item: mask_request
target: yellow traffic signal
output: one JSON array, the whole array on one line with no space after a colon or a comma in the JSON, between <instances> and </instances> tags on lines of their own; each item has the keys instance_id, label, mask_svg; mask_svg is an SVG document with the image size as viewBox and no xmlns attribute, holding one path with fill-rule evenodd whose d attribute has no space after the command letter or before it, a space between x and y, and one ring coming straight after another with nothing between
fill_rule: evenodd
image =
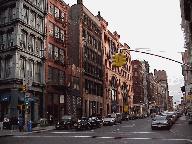
<instances>
[{"instance_id":1,"label":"yellow traffic signal","mask_svg":"<svg viewBox=\"0 0 192 144\"><path fill-rule=\"evenodd\" d=\"M115 55L112 55L113 60L111 61L114 62L112 65L117 66L119 66L119 57L117 52Z\"/></svg>"},{"instance_id":2,"label":"yellow traffic signal","mask_svg":"<svg viewBox=\"0 0 192 144\"><path fill-rule=\"evenodd\" d=\"M27 91L26 90L26 84L23 84L23 92Z\"/></svg>"},{"instance_id":3,"label":"yellow traffic signal","mask_svg":"<svg viewBox=\"0 0 192 144\"><path fill-rule=\"evenodd\" d=\"M126 65L126 57L125 59L126 55L122 53L120 53L119 60L119 66L123 66Z\"/></svg>"}]
</instances>

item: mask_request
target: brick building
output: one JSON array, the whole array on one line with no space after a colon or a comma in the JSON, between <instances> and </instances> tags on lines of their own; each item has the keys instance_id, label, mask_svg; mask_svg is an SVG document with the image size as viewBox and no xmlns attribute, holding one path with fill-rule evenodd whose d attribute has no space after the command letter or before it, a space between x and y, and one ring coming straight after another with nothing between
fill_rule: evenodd
<instances>
[{"instance_id":1,"label":"brick building","mask_svg":"<svg viewBox=\"0 0 192 144\"><path fill-rule=\"evenodd\" d=\"M118 51L118 48L123 47L129 49L129 46L126 44L122 45L119 41L120 37L121 36L117 34L117 32L112 33L107 29L108 23L100 16L100 12L99 11L98 16L102 25L102 31L103 49L104 53L103 54L104 74L104 115L106 115L109 113L116 112L120 113L124 112L124 107L128 105L129 111L127 112L130 112L130 108L133 107L133 101L132 80L132 73L131 60L130 51L128 50L123 50L119 51L125 54L126 54L127 60L127 65L120 67L112 66L112 55L115 55Z\"/></svg>"},{"instance_id":2,"label":"brick building","mask_svg":"<svg viewBox=\"0 0 192 144\"><path fill-rule=\"evenodd\" d=\"M131 65L132 63L132 70L133 76L132 74L133 79L132 77L133 81L133 90L134 94L133 99L133 103L135 107L135 112L138 113L140 109L142 103L143 105L144 101L144 93L143 78L143 74L142 63L138 60L132 60Z\"/></svg>"},{"instance_id":3,"label":"brick building","mask_svg":"<svg viewBox=\"0 0 192 144\"><path fill-rule=\"evenodd\" d=\"M59 118L60 118L65 114L67 113L66 103L65 99L66 99L67 86L66 88L66 67L68 63L67 58L67 38L68 16L68 12L69 6L65 4L62 0L48 0L47 3L48 8L47 23L46 22L47 31L46 48L47 46L46 54L47 60L46 58L45 73L45 81L47 85L46 89L45 90L45 99L46 101L45 106L46 118L50 118L50 116L53 116L56 122Z\"/></svg>"},{"instance_id":4,"label":"brick building","mask_svg":"<svg viewBox=\"0 0 192 144\"><path fill-rule=\"evenodd\" d=\"M80 84L81 98L82 116L89 116L99 114L103 115L103 72L102 53L103 51L101 45L102 41L101 32L101 25L99 19L90 12L83 4L82 0L77 0L77 4L72 5L69 10L69 18L70 22L69 27L69 39L68 56L73 58L73 64L79 68L80 76Z\"/></svg>"}]
</instances>

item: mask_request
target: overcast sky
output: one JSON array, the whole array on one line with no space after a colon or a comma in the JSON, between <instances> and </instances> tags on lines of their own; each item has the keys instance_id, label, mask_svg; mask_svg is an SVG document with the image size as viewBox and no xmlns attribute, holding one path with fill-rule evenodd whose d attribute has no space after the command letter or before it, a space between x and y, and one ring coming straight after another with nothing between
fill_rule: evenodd
<instances>
[{"instance_id":1,"label":"overcast sky","mask_svg":"<svg viewBox=\"0 0 192 144\"><path fill-rule=\"evenodd\" d=\"M140 51L144 51L156 54L163 56L182 62L182 58L180 52L184 52L184 42L183 33L180 26L181 22L181 18L180 5L179 0L83 0L84 5L93 15L97 15L99 10L101 15L108 23L108 30L112 32L116 31L120 36L120 41L123 45L125 43L129 45L131 49L140 48L151 48L149 49L140 49ZM149 62L150 68L150 72L154 73L154 69L160 70L164 70L167 72L169 88L170 95L172 95L174 102L180 103L180 99L182 95L180 88L184 84L183 79L181 65L177 63L168 60L153 56L131 52L132 60L138 59L139 60L145 60ZM64 0L66 4L72 5L77 3L77 0Z\"/></svg>"}]
</instances>

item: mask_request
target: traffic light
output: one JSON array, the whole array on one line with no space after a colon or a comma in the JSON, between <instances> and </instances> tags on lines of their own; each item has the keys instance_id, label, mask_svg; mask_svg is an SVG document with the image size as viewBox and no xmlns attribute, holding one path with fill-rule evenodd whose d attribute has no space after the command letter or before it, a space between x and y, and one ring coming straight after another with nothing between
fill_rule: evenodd
<instances>
[{"instance_id":1,"label":"traffic light","mask_svg":"<svg viewBox=\"0 0 192 144\"><path fill-rule=\"evenodd\" d=\"M117 52L115 55L112 55L113 60L111 61L114 62L112 65L117 66L119 66L119 57Z\"/></svg>"},{"instance_id":2,"label":"traffic light","mask_svg":"<svg viewBox=\"0 0 192 144\"><path fill-rule=\"evenodd\" d=\"M122 53L120 53L119 60L119 66L123 66L126 65L126 57L125 59L126 55Z\"/></svg>"},{"instance_id":3,"label":"traffic light","mask_svg":"<svg viewBox=\"0 0 192 144\"><path fill-rule=\"evenodd\" d=\"M26 92L26 84L23 84L23 92Z\"/></svg>"}]
</instances>

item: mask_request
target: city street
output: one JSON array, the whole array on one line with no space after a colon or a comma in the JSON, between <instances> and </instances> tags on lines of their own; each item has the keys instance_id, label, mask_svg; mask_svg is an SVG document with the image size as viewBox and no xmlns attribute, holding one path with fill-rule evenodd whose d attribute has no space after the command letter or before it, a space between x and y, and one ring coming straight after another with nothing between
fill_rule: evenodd
<instances>
[{"instance_id":1,"label":"city street","mask_svg":"<svg viewBox=\"0 0 192 144\"><path fill-rule=\"evenodd\" d=\"M47 143L45 144L52 143L59 143L76 144L74 143L83 144L99 144L112 143L123 144L127 143L132 144L141 144L139 143L146 144L152 143L161 144L173 144L171 143L178 144L188 144L192 143L192 135L191 137L192 129L192 125L189 125L187 122L186 116L181 116L177 121L175 125L169 130L157 129L159 130L151 130L151 118L149 117L142 119L123 121L122 124L118 124L113 126L103 126L103 127L91 130L76 131L75 129L67 130L54 130L42 133L35 133L27 135L21 135L17 136L5 137L0 138L0 143L3 144L11 143L18 144L16 143L27 144L38 144Z\"/></svg>"}]
</instances>

